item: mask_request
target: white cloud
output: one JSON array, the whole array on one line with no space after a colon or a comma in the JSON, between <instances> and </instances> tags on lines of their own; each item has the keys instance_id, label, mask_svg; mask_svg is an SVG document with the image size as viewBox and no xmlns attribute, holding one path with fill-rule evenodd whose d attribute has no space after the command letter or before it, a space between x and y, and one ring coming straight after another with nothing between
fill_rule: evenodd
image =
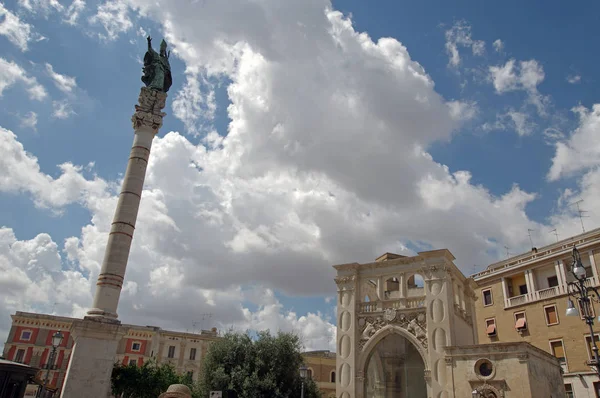
<instances>
[{"instance_id":1,"label":"white cloud","mask_svg":"<svg viewBox=\"0 0 600 398\"><path fill-rule=\"evenodd\" d=\"M600 137L600 104L594 104L591 110L582 106L572 109L579 117L579 126L570 135L567 139L560 140L555 143L555 154L552 161L552 165L548 175L549 180L553 181L565 176L595 167L600 166L600 140L597 138Z\"/></svg>"},{"instance_id":2,"label":"white cloud","mask_svg":"<svg viewBox=\"0 0 600 398\"><path fill-rule=\"evenodd\" d=\"M518 134L518 135L523 136L531 134L535 126L535 124L529 121L529 116L525 113L512 110L507 113L507 114L511 119Z\"/></svg>"},{"instance_id":3,"label":"white cloud","mask_svg":"<svg viewBox=\"0 0 600 398\"><path fill-rule=\"evenodd\" d=\"M38 118L36 113L32 111L30 111L22 117L20 119L20 126L24 128L29 128L35 131L37 130L37 126Z\"/></svg>"},{"instance_id":4,"label":"white cloud","mask_svg":"<svg viewBox=\"0 0 600 398\"><path fill-rule=\"evenodd\" d=\"M493 42L494 51L499 52L499 53L503 51L504 47L504 43L502 40L498 39Z\"/></svg>"},{"instance_id":5,"label":"white cloud","mask_svg":"<svg viewBox=\"0 0 600 398\"><path fill-rule=\"evenodd\" d=\"M28 51L28 44L35 36L32 31L32 27L31 25L20 20L19 17L6 8L1 2L0 5L0 35L4 35L12 43L18 47L23 51Z\"/></svg>"},{"instance_id":6,"label":"white cloud","mask_svg":"<svg viewBox=\"0 0 600 398\"><path fill-rule=\"evenodd\" d=\"M496 114L496 119L493 123L487 122L482 125L482 129L485 131L502 130L513 130L520 136L525 136L531 134L537 126L531 119L531 118L526 112L517 111L513 109L509 109L505 114Z\"/></svg>"},{"instance_id":7,"label":"white cloud","mask_svg":"<svg viewBox=\"0 0 600 398\"><path fill-rule=\"evenodd\" d=\"M71 4L67 9L65 13L65 19L64 21L68 24L72 25L76 25L78 21L79 17L81 13L85 8L86 4L84 0L73 0Z\"/></svg>"},{"instance_id":8,"label":"white cloud","mask_svg":"<svg viewBox=\"0 0 600 398\"><path fill-rule=\"evenodd\" d=\"M581 76L579 75L569 75L567 78L567 82L571 84L576 84L580 83L581 79Z\"/></svg>"},{"instance_id":9,"label":"white cloud","mask_svg":"<svg viewBox=\"0 0 600 398\"><path fill-rule=\"evenodd\" d=\"M449 56L449 64L454 67L456 67L460 64L461 60L459 52L459 47L464 47L471 48L473 55L482 56L485 52L485 42L480 40L473 40L471 33L471 26L464 21L459 21L453 25L453 27L446 31L445 35L446 37L446 50Z\"/></svg>"},{"instance_id":10,"label":"white cloud","mask_svg":"<svg viewBox=\"0 0 600 398\"><path fill-rule=\"evenodd\" d=\"M107 36L102 34L99 36L112 40L116 39L119 34L127 31L133 27L133 24L130 19L127 4L123 1L108 1L103 4L99 5L96 14L90 18L90 22L94 24L99 23L106 29Z\"/></svg>"},{"instance_id":11,"label":"white cloud","mask_svg":"<svg viewBox=\"0 0 600 398\"><path fill-rule=\"evenodd\" d=\"M12 61L8 61L3 58L0 58L0 96L2 96L4 91L8 88L17 83L20 83L24 85L28 93L30 98L39 101L44 99L47 95L45 88L37 82L37 79L28 75L24 69Z\"/></svg>"},{"instance_id":12,"label":"white cloud","mask_svg":"<svg viewBox=\"0 0 600 398\"><path fill-rule=\"evenodd\" d=\"M53 80L57 88L63 92L67 94L71 94L77 87L76 78L60 74L55 72L51 64L45 63L46 70L49 75Z\"/></svg>"},{"instance_id":13,"label":"white cloud","mask_svg":"<svg viewBox=\"0 0 600 398\"><path fill-rule=\"evenodd\" d=\"M35 13L40 12L45 15L52 11L58 11L60 12L64 10L64 8L58 0L19 0L19 5L24 8L31 12Z\"/></svg>"},{"instance_id":14,"label":"white cloud","mask_svg":"<svg viewBox=\"0 0 600 398\"><path fill-rule=\"evenodd\" d=\"M53 107L53 111L52 116L58 119L66 119L71 116L76 114L68 100L58 100L52 102Z\"/></svg>"},{"instance_id":15,"label":"white cloud","mask_svg":"<svg viewBox=\"0 0 600 398\"><path fill-rule=\"evenodd\" d=\"M545 116L547 113L546 108L550 101L549 97L540 94L537 87L543 82L545 75L543 68L536 60L522 61L517 65L513 58L500 66L489 66L490 77L497 94L503 94L508 92L521 90L527 92L528 96L528 102L533 105L541 116Z\"/></svg>"},{"instance_id":16,"label":"white cloud","mask_svg":"<svg viewBox=\"0 0 600 398\"><path fill-rule=\"evenodd\" d=\"M326 0L276 3L236 1L204 3L200 9L192 2L130 0L129 4L144 15L161 23L168 41L191 73L202 73L227 85L229 126L223 137L213 133L197 144L178 133L163 131L154 141L127 273L129 284L118 309L124 322L158 325L178 329L191 328L190 314L213 312L218 327L295 330L304 336L308 348L334 348L334 321L314 310L304 315L283 308L274 292L295 296L335 294L332 264L353 261L368 262L384 251L399 251L408 255L411 243L450 248L464 269L496 260L504 245L527 248L526 228L547 229L528 219L525 209L536 197L516 187L498 197L471 182L470 172L450 170L437 162L425 151L432 143L449 139L461 121L475 116L476 103L446 100L435 91L432 79L399 41L385 37L374 42L367 34L355 30L350 19L333 10ZM86 276L80 284L86 293L70 299L71 306L60 311L81 314L90 303L118 197L117 182L86 177L84 168L63 164L61 176L55 179L41 172L35 158L26 153L13 134L4 130L0 146L0 190L28 193L38 205L61 209L69 203L79 203L90 212L90 222L64 244L63 265ZM202 88L187 80L178 105L184 120L204 104ZM21 290L5 294L27 307L29 298ZM206 121L203 113L193 124Z\"/></svg>"},{"instance_id":17,"label":"white cloud","mask_svg":"<svg viewBox=\"0 0 600 398\"><path fill-rule=\"evenodd\" d=\"M204 86L208 92L204 94L201 89L200 79L203 77L196 73L188 72L186 75L186 83L182 89L177 93L172 103L173 115L183 122L187 131L193 134L197 134L201 128L198 125L198 121L210 122L213 118L216 110L215 95L214 91L208 83L204 80Z\"/></svg>"}]
</instances>

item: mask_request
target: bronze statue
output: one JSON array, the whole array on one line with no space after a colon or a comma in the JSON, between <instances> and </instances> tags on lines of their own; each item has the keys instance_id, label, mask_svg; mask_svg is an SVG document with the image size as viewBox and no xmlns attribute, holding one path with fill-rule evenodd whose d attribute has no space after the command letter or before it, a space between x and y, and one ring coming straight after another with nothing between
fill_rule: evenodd
<instances>
[{"instance_id":1,"label":"bronze statue","mask_svg":"<svg viewBox=\"0 0 600 398\"><path fill-rule=\"evenodd\" d=\"M171 70L169 62L170 51L166 52L167 44L164 39L162 41L160 45L160 54L153 50L151 43L152 39L149 35L147 38L148 45L148 49L144 57L144 63L142 81L148 88L166 93L172 85L172 79Z\"/></svg>"}]
</instances>

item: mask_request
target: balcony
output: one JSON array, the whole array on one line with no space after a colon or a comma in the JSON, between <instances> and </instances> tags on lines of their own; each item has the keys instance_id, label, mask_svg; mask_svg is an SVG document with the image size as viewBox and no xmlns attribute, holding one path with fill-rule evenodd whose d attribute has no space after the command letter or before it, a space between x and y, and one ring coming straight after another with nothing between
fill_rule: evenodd
<instances>
[{"instance_id":1,"label":"balcony","mask_svg":"<svg viewBox=\"0 0 600 398\"><path fill-rule=\"evenodd\" d=\"M529 293L506 298L505 301L505 309L525 304L548 299L566 294L567 294L567 285L565 284L546 288ZM585 286L599 286L598 279L593 276L586 279Z\"/></svg>"},{"instance_id":2,"label":"balcony","mask_svg":"<svg viewBox=\"0 0 600 398\"><path fill-rule=\"evenodd\" d=\"M400 298L392 300L378 301L366 302L362 302L358 304L358 309L359 313L373 313L382 312L386 309L391 308L399 310L420 308L425 307L425 296L416 297Z\"/></svg>"}]
</instances>

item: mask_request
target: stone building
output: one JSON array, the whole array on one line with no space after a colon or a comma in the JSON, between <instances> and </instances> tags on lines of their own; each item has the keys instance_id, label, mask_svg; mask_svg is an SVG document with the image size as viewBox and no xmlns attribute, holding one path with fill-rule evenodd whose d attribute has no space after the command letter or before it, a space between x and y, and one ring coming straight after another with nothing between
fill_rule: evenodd
<instances>
[{"instance_id":1,"label":"stone building","mask_svg":"<svg viewBox=\"0 0 600 398\"><path fill-rule=\"evenodd\" d=\"M329 351L309 351L302 354L305 364L308 369L308 377L314 380L322 394L322 398L335 398L336 386L335 388L336 376L336 354Z\"/></svg>"},{"instance_id":2,"label":"stone building","mask_svg":"<svg viewBox=\"0 0 600 398\"><path fill-rule=\"evenodd\" d=\"M557 358L531 347L522 348L527 355L517 355L515 350L492 345L479 345L476 328L474 282L463 275L453 262L454 258L450 251L444 249L418 253L418 256L408 257L387 253L377 258L375 262L364 264L352 263L333 266L337 271L336 283L338 288L337 351L337 371L336 394L337 398L385 398L392 397L429 398L470 397L473 390L486 398L514 397L523 398L539 395L515 395L509 387L522 383L531 384L528 373L507 372L514 360L523 360L525 368L560 379L560 368ZM474 375L474 367L481 359L495 367L494 380L505 381L492 388ZM550 395L556 398L565 398L564 387L559 382ZM474 389L467 395L461 394L470 388Z\"/></svg>"},{"instance_id":3,"label":"stone building","mask_svg":"<svg viewBox=\"0 0 600 398\"><path fill-rule=\"evenodd\" d=\"M571 252L574 244L579 249L583 265L586 269L587 285L599 287L600 241L600 229L596 229L528 252L491 265L485 270L473 276L476 283L476 309L478 321L476 329L480 343L513 342L527 342L559 358L562 367L565 386L569 397L600 397L600 379L592 367L587 365L592 353L589 327L579 316L569 317L565 316L568 301L567 286L574 278L570 271L572 264Z\"/></svg>"},{"instance_id":4,"label":"stone building","mask_svg":"<svg viewBox=\"0 0 600 398\"><path fill-rule=\"evenodd\" d=\"M73 346L73 340L69 333L74 318L23 312L17 312L12 316L12 325L4 347L3 355L6 359L40 368L42 373L38 379L43 379L48 368L50 368L49 388L62 388ZM171 331L151 326L123 325L129 332L120 340L115 357L115 362L126 364L135 364L139 366L153 357L159 363L169 362L173 364L179 373L189 373L193 380L197 380L203 359L211 342L218 339L216 328L209 331L203 331L199 334ZM54 363L48 363L49 355L52 349L51 342L53 334L59 329L64 336L63 340L57 351Z\"/></svg>"}]
</instances>

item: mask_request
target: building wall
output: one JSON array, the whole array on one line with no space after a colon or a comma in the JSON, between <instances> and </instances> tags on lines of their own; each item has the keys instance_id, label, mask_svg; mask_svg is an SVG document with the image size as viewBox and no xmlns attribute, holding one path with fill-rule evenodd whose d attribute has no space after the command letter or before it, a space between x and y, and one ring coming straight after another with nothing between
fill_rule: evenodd
<instances>
[{"instance_id":1,"label":"building wall","mask_svg":"<svg viewBox=\"0 0 600 398\"><path fill-rule=\"evenodd\" d=\"M179 373L192 372L192 380L197 380L203 358L210 343L218 338L216 329L198 334L168 331L155 327L131 325L123 325L129 328L128 334L119 342L115 358L115 362L126 364L133 362L138 366L154 357L160 363L171 362ZM16 360L20 350L24 350L21 362L41 369L38 375L38 379L45 380L47 369L43 366L47 364L52 348L52 335L59 329L64 336L63 341L57 350L54 366L50 368L49 381L49 387L54 388L62 386L70 358L73 341L69 332L74 318L31 313L18 312L12 316L13 323L4 347L3 356L9 360ZM176 354L174 358L168 358L168 345L176 345ZM190 360L189 354L192 348L197 348L195 360ZM28 340L22 332L30 332ZM139 343L139 349L134 349L135 343Z\"/></svg>"},{"instance_id":2,"label":"building wall","mask_svg":"<svg viewBox=\"0 0 600 398\"><path fill-rule=\"evenodd\" d=\"M305 365L308 368L312 371L312 378L316 383L322 393L322 398L335 398L336 386L335 388L336 372L336 354L328 351L318 351L314 352L307 352L303 354ZM333 377L333 382L331 381Z\"/></svg>"},{"instance_id":3,"label":"building wall","mask_svg":"<svg viewBox=\"0 0 600 398\"><path fill-rule=\"evenodd\" d=\"M563 378L565 384L571 384L576 397L596 397L593 383L599 381L586 363L591 358L586 339L590 334L588 325L579 317L566 317L566 312L568 300L566 284L559 285L554 292L549 292L548 277L557 276L559 283L573 280L569 271L572 262L571 251L573 244L577 244L584 266L591 267L591 276L588 283L598 286L598 265L600 265L600 228L540 249L535 253L526 253L498 264L492 264L486 271L473 276L477 286L475 290L477 298L475 303L476 321L476 329L480 343L509 342L527 342L544 351L552 354L551 341L562 341L566 361ZM511 278L517 273L524 275L530 273L534 288L527 302L514 306L506 306L502 283L502 278ZM527 329L520 333L515 329L515 315L524 311L527 322ZM545 308L549 306L555 306L558 323L553 325L547 324ZM490 338L486 332L486 319L495 318L496 336ZM493 304L488 306L484 305L483 291L489 288L492 290ZM600 307L596 304L595 309L596 316L600 315ZM540 294L549 295L543 300Z\"/></svg>"},{"instance_id":4,"label":"building wall","mask_svg":"<svg viewBox=\"0 0 600 398\"><path fill-rule=\"evenodd\" d=\"M473 390L490 386L495 389L498 397L513 398L536 398L541 397L566 398L565 391L561 379L560 367L557 360L550 355L528 344L520 343L503 343L499 344L455 347L446 347L446 360L447 372L453 380L454 386L454 397L470 397ZM480 362L488 359L494 368L489 376L482 375L478 370Z\"/></svg>"}]
</instances>

